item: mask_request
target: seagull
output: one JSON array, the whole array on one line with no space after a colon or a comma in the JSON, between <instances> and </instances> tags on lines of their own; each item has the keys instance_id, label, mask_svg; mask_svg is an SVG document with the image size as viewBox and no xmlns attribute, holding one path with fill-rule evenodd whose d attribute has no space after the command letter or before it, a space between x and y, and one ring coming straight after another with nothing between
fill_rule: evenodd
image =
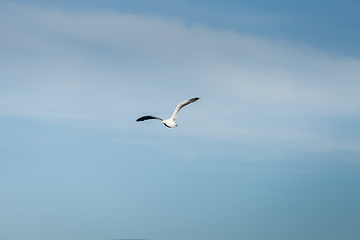
<instances>
[{"instance_id":1,"label":"seagull","mask_svg":"<svg viewBox=\"0 0 360 240\"><path fill-rule=\"evenodd\" d=\"M152 119L157 119L161 121L166 127L170 128L174 128L178 126L175 122L175 120L179 112L183 107L200 99L200 97L195 97L182 102L177 105L170 118L165 120L161 119L161 118L150 115L141 117L136 120L137 122Z\"/></svg>"}]
</instances>

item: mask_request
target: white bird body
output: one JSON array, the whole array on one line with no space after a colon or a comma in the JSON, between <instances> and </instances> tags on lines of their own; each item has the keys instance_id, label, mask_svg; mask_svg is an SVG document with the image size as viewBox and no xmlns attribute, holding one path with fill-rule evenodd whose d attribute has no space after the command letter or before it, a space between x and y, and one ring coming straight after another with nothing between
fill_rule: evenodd
<instances>
[{"instance_id":1,"label":"white bird body","mask_svg":"<svg viewBox=\"0 0 360 240\"><path fill-rule=\"evenodd\" d=\"M171 119L166 119L168 120L163 120L162 123L166 126L170 128L173 128L179 126L175 123L176 122Z\"/></svg>"},{"instance_id":2,"label":"white bird body","mask_svg":"<svg viewBox=\"0 0 360 240\"><path fill-rule=\"evenodd\" d=\"M150 115L148 116L144 116L137 119L136 121L142 121L152 119L156 119L161 120L161 123L170 128L174 128L178 126L175 122L175 120L181 108L201 98L197 97L195 98L189 99L178 104L172 114L170 118L165 120L161 119L161 118Z\"/></svg>"}]
</instances>

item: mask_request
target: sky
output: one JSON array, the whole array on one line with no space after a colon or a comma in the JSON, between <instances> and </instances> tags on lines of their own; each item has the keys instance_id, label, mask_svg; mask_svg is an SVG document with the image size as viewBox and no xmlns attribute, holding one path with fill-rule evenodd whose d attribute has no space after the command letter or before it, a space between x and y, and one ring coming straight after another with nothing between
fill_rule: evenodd
<instances>
[{"instance_id":1,"label":"sky","mask_svg":"<svg viewBox=\"0 0 360 240\"><path fill-rule=\"evenodd\" d=\"M360 2L351 0L239 1L166 1L124 0L88 1L0 0L0 240L80 240L137 239L160 240L238 239L257 240L323 240L354 240L360 238L360 93ZM169 117L178 102L198 96L202 99L183 108L176 120L178 128L168 129L158 121L135 122L136 118L149 114L164 118Z\"/></svg>"}]
</instances>

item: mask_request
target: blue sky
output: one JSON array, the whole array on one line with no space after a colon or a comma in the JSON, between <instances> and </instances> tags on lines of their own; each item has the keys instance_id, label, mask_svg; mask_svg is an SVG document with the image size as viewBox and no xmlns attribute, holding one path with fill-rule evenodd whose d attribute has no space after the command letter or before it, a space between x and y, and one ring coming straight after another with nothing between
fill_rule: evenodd
<instances>
[{"instance_id":1,"label":"blue sky","mask_svg":"<svg viewBox=\"0 0 360 240\"><path fill-rule=\"evenodd\" d=\"M4 240L31 239L132 239L175 240L190 239L358 239L360 220L359 193L360 174L360 94L359 2L353 1L250 1L87 1L35 1L0 1L0 182L1 196L0 217L0 238ZM136 124L135 119L148 113L164 118L168 117L179 102L195 96L202 97L199 101L184 108L177 119L178 127L170 130L155 120Z\"/></svg>"}]
</instances>

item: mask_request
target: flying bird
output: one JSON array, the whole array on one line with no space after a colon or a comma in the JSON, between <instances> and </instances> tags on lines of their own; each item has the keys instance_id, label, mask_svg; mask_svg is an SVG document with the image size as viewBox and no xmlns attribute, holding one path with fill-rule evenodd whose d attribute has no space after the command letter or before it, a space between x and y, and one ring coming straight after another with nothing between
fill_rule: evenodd
<instances>
[{"instance_id":1,"label":"flying bird","mask_svg":"<svg viewBox=\"0 0 360 240\"><path fill-rule=\"evenodd\" d=\"M195 97L182 102L178 104L172 114L169 119L164 120L158 117L157 117L150 115L141 117L136 120L137 122L152 119L157 119L161 121L165 126L169 128L173 128L178 126L175 122L175 120L179 112L183 107L200 99L200 97Z\"/></svg>"}]
</instances>

